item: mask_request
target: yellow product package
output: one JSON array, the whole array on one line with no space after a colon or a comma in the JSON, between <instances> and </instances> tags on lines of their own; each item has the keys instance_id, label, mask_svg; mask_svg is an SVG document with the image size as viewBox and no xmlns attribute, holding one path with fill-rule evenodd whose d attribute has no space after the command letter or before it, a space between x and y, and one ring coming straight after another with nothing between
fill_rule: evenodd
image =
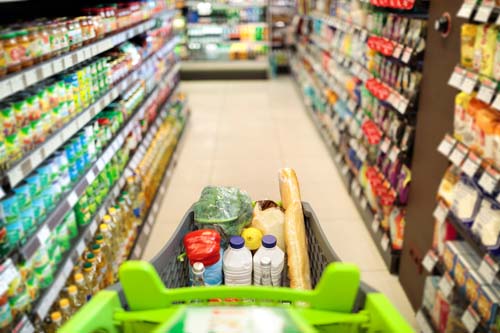
<instances>
[{"instance_id":1,"label":"yellow product package","mask_svg":"<svg viewBox=\"0 0 500 333\"><path fill-rule=\"evenodd\" d=\"M463 24L461 28L461 65L466 68L473 68L474 50L475 41L477 32L477 26L473 24Z\"/></svg>"},{"instance_id":2,"label":"yellow product package","mask_svg":"<svg viewBox=\"0 0 500 333\"><path fill-rule=\"evenodd\" d=\"M496 46L495 53L493 61L493 72L492 74L494 79L496 80L500 80L500 32L497 32L496 42Z\"/></svg>"},{"instance_id":3,"label":"yellow product package","mask_svg":"<svg viewBox=\"0 0 500 333\"><path fill-rule=\"evenodd\" d=\"M481 67L482 57L482 49L481 45L485 35L486 25L478 25L477 28L475 40L474 45L474 51L472 67L474 71L479 72Z\"/></svg>"},{"instance_id":4,"label":"yellow product package","mask_svg":"<svg viewBox=\"0 0 500 333\"><path fill-rule=\"evenodd\" d=\"M484 33L483 39L481 42L481 61L480 74L491 77L493 72L493 65L495 52L496 48L497 34L498 32L495 26L486 26L486 30Z\"/></svg>"},{"instance_id":5,"label":"yellow product package","mask_svg":"<svg viewBox=\"0 0 500 333\"><path fill-rule=\"evenodd\" d=\"M464 138L467 134L467 109L472 96L464 92L460 92L460 93L456 95L455 101L454 118L454 136L458 141L464 142L466 138Z\"/></svg>"}]
</instances>

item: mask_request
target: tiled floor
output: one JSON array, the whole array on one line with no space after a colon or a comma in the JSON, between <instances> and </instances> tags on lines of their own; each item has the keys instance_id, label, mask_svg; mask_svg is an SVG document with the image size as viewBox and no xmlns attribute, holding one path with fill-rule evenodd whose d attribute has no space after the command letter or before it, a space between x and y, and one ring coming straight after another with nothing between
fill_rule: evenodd
<instances>
[{"instance_id":1,"label":"tiled floor","mask_svg":"<svg viewBox=\"0 0 500 333\"><path fill-rule=\"evenodd\" d=\"M414 314L396 277L389 274L353 204L342 184L333 162L307 114L292 80L287 78L267 81L216 81L184 82L181 87L187 94L192 113L177 166L175 170L144 256L148 260L161 248L192 203L196 201L202 188L208 184L237 186L247 191L253 199L273 198L279 199L277 172L280 167L287 166L295 168L299 178L303 200L311 203L332 246L343 261L356 263L361 268L363 281L386 294L414 326Z\"/></svg>"}]
</instances>

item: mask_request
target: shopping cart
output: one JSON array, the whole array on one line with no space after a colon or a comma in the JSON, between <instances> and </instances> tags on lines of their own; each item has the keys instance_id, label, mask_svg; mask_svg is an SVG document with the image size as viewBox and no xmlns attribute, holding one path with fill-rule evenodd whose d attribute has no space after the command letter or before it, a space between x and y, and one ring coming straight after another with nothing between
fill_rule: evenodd
<instances>
[{"instance_id":1,"label":"shopping cart","mask_svg":"<svg viewBox=\"0 0 500 333\"><path fill-rule=\"evenodd\" d=\"M310 205L303 203L313 290L307 291L284 288L255 286L239 287L224 286L197 288L185 288L189 283L189 266L187 260L183 260L184 249L182 240L185 234L195 229L193 209L188 211L172 237L157 256L150 263L142 261L131 261L124 263L120 269L120 283L109 290L99 292L57 332L62 333L153 333L184 332L183 319L201 309L242 309L250 313L255 308L269 310L275 315L287 318L288 332L323 332L348 333L373 332L414 333L412 329L383 294L377 292L361 282L359 270L355 265L342 263L329 244ZM284 272L284 284L289 285Z\"/></svg>"}]
</instances>

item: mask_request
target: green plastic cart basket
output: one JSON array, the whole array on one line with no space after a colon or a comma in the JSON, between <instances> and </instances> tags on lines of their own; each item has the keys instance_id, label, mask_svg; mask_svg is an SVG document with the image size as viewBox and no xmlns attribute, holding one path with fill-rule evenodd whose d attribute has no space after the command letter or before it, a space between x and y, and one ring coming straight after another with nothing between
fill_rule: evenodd
<instances>
[{"instance_id":1,"label":"green plastic cart basket","mask_svg":"<svg viewBox=\"0 0 500 333\"><path fill-rule=\"evenodd\" d=\"M194 212L190 209L172 237L161 251L151 262L139 261L127 261L120 269L120 283L97 294L60 329L57 333L160 333L205 332L215 332L213 322L229 314L238 320L234 325L245 325L246 332L271 332L274 325L284 332L379 333L415 333L411 327L383 294L379 293L360 281L359 269L354 265L341 262L329 244L310 205L303 202L313 289L308 291L291 289L286 287L268 287L256 286L234 287L223 286L213 287L186 287L189 282L189 267L186 260L182 260L184 251L182 239L186 233L195 229ZM289 285L284 271L284 284Z\"/></svg>"}]
</instances>

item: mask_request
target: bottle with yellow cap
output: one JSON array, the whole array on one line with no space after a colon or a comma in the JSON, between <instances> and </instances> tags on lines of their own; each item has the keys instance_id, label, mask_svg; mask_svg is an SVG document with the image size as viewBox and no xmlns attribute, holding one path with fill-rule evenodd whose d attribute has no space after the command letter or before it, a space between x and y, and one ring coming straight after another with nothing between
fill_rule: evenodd
<instances>
[{"instance_id":1,"label":"bottle with yellow cap","mask_svg":"<svg viewBox=\"0 0 500 333\"><path fill-rule=\"evenodd\" d=\"M86 283L86 282L82 273L78 273L74 275L74 278L75 284L79 292L79 299L83 301L82 304L84 304L90 299L91 293L91 292Z\"/></svg>"},{"instance_id":2,"label":"bottle with yellow cap","mask_svg":"<svg viewBox=\"0 0 500 333\"><path fill-rule=\"evenodd\" d=\"M117 227L110 215L105 215L103 218L102 222L104 222L100 225L104 224L107 225L110 238L109 236L110 243L112 250L113 256L118 251L120 244L119 238L117 235Z\"/></svg>"},{"instance_id":3,"label":"bottle with yellow cap","mask_svg":"<svg viewBox=\"0 0 500 333\"><path fill-rule=\"evenodd\" d=\"M96 269L95 265L91 262L87 261L84 265L83 268L85 284L86 284L90 292L91 296L97 293L99 290L97 286Z\"/></svg>"},{"instance_id":4,"label":"bottle with yellow cap","mask_svg":"<svg viewBox=\"0 0 500 333\"><path fill-rule=\"evenodd\" d=\"M57 331L62 325L63 321L61 312L57 311L53 312L52 312L50 316L51 321L47 331L49 333L57 333Z\"/></svg>"},{"instance_id":5,"label":"bottle with yellow cap","mask_svg":"<svg viewBox=\"0 0 500 333\"><path fill-rule=\"evenodd\" d=\"M114 223L116 227L116 232L114 236L119 238L119 243L122 243L126 236L126 227L123 220L122 221L122 216L118 214L118 212L114 207L110 207L108 211L109 215Z\"/></svg>"},{"instance_id":6,"label":"bottle with yellow cap","mask_svg":"<svg viewBox=\"0 0 500 333\"><path fill-rule=\"evenodd\" d=\"M76 285L70 285L67 290L68 298L69 301L71 305L72 313L75 313L85 302L85 296L81 293L79 293L79 291Z\"/></svg>"},{"instance_id":7,"label":"bottle with yellow cap","mask_svg":"<svg viewBox=\"0 0 500 333\"><path fill-rule=\"evenodd\" d=\"M64 322L68 320L71 317L72 313L71 305L68 299L66 298L62 298L59 302L59 306L60 312L62 316L62 321Z\"/></svg>"},{"instance_id":8,"label":"bottle with yellow cap","mask_svg":"<svg viewBox=\"0 0 500 333\"><path fill-rule=\"evenodd\" d=\"M98 234L95 240L97 245L99 245L101 253L104 270L104 274L102 283L101 287L104 288L108 286L114 282L113 277L113 259L111 255L111 250L109 244L105 243L103 234Z\"/></svg>"}]
</instances>

